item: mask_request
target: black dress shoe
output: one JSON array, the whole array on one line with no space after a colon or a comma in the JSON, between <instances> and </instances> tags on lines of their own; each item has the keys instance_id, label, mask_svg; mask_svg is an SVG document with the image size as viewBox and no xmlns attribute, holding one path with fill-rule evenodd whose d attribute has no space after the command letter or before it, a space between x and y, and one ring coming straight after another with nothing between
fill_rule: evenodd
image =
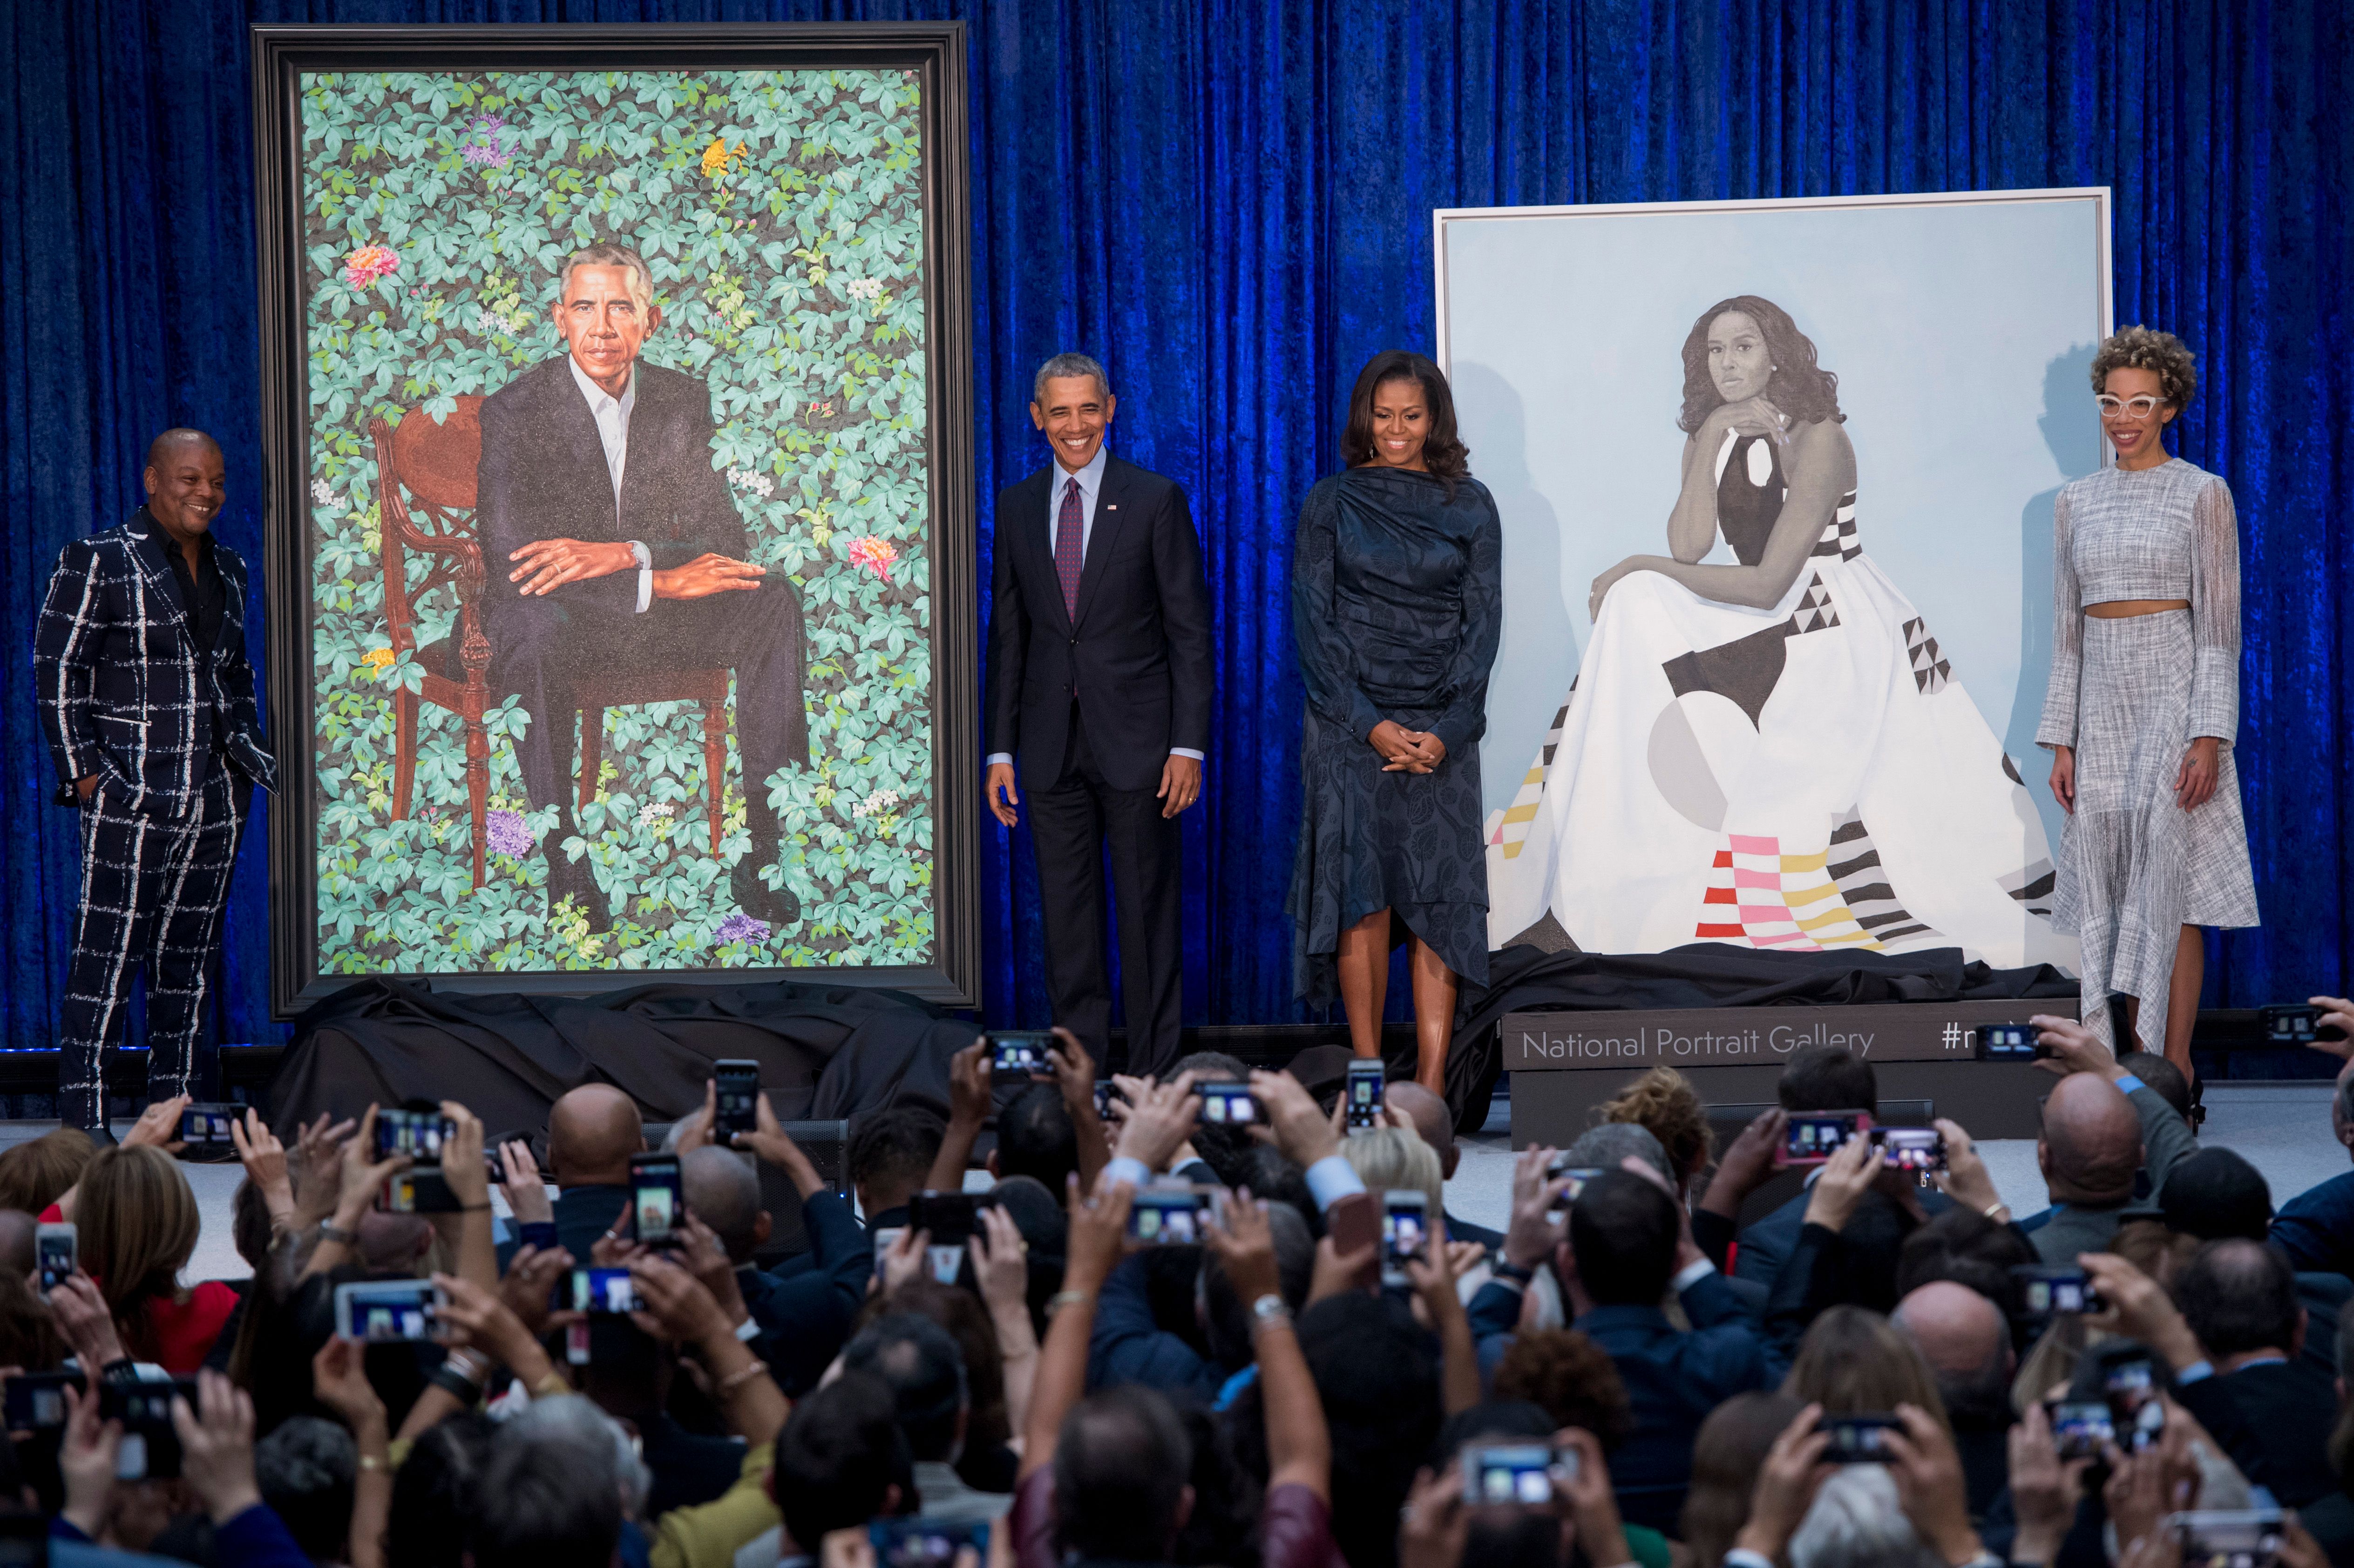
<instances>
[{"instance_id":1,"label":"black dress shoe","mask_svg":"<svg viewBox=\"0 0 2354 1568\"><path fill-rule=\"evenodd\" d=\"M550 916L568 895L587 919L590 933L605 933L611 928L611 915L604 895L596 882L593 866L587 861L572 862L560 850L549 849L546 887Z\"/></svg>"},{"instance_id":2,"label":"black dress shoe","mask_svg":"<svg viewBox=\"0 0 2354 1568\"><path fill-rule=\"evenodd\" d=\"M732 896L738 908L748 916L769 923L774 931L781 931L800 922L801 911L798 897L788 888L771 888L762 882L756 868L748 858L732 868L730 881Z\"/></svg>"}]
</instances>

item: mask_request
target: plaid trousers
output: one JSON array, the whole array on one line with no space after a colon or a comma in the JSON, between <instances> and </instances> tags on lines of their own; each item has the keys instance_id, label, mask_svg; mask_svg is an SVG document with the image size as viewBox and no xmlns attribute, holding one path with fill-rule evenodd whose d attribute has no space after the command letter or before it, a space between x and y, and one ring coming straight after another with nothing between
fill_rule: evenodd
<instances>
[{"instance_id":1,"label":"plaid trousers","mask_svg":"<svg viewBox=\"0 0 2354 1568\"><path fill-rule=\"evenodd\" d=\"M207 998L207 962L218 932L244 818L245 789L217 758L198 800L185 819L151 818L123 811L111 802L103 785L82 807L82 883L61 1023L59 1114L65 1124L90 1128L103 1118L103 1063L123 1031L122 1015L135 974L145 965L149 1103L187 1092Z\"/></svg>"}]
</instances>

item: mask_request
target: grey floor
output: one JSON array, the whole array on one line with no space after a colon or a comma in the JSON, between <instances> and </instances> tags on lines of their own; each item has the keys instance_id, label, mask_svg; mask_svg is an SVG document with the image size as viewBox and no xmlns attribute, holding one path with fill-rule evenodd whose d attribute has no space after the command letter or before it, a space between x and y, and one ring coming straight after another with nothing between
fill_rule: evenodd
<instances>
[{"instance_id":1,"label":"grey floor","mask_svg":"<svg viewBox=\"0 0 2354 1568\"><path fill-rule=\"evenodd\" d=\"M2210 1083L2204 1096L2209 1113L2201 1131L2201 1143L2229 1147L2245 1157L2265 1176L2276 1207L2311 1187L2349 1170L2349 1152L2335 1141L2330 1126L2331 1085L2320 1082ZM1447 1209L1468 1221L1501 1230L1508 1220L1511 1166L1509 1100L1497 1098L1483 1133L1464 1140L1461 1163L1447 1192ZM2048 1204L2031 1139L2005 1139L1979 1145L2005 1202L2021 1216L2040 1211Z\"/></svg>"},{"instance_id":2,"label":"grey floor","mask_svg":"<svg viewBox=\"0 0 2354 1568\"><path fill-rule=\"evenodd\" d=\"M2270 1183L2275 1205L2349 1168L2348 1153L2333 1139L2329 1123L2330 1086L2325 1083L2210 1084L2202 1142L2232 1148L2254 1164ZM1508 1224L1511 1164L1509 1099L1498 1097L1484 1131L1464 1140L1458 1175L1447 1184L1447 1207L1465 1220L1500 1230ZM244 1277L249 1272L230 1242L230 1205L241 1171L233 1165L184 1165L203 1214L203 1233L186 1276L188 1280ZM2045 1207L2046 1198L2030 1140L1996 1140L1980 1146L2006 1202L2022 1216ZM0 1148L54 1128L55 1122L0 1122Z\"/></svg>"}]
</instances>

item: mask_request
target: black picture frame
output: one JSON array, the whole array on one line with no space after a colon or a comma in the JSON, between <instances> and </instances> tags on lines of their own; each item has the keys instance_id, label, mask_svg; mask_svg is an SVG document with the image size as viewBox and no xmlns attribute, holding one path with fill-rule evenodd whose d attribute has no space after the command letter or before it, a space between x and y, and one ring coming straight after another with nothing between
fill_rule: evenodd
<instances>
[{"instance_id":1,"label":"black picture frame","mask_svg":"<svg viewBox=\"0 0 2354 1568\"><path fill-rule=\"evenodd\" d=\"M978 628L970 181L966 24L936 21L854 24L534 26L256 26L251 28L266 594L274 645L266 686L280 772L289 787L270 801L269 845L272 1016L291 1020L355 977L323 974L319 959L317 823L311 738L314 670L304 494L310 436L302 258L300 81L303 73L451 69L597 70L907 69L920 73L922 98L928 500L933 841L933 960L930 964L401 974L451 991L585 994L656 982L732 985L777 980L892 987L944 1007L978 1005L981 967L978 891Z\"/></svg>"}]
</instances>

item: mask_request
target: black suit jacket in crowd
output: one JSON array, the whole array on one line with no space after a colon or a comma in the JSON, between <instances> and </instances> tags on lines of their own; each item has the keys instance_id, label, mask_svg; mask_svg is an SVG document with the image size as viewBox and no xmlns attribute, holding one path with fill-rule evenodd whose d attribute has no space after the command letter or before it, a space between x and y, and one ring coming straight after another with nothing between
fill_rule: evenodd
<instances>
[{"instance_id":1,"label":"black suit jacket in crowd","mask_svg":"<svg viewBox=\"0 0 2354 1568\"><path fill-rule=\"evenodd\" d=\"M628 424L627 455L619 513L596 420L571 372L568 354L535 365L483 402L476 521L488 580L485 600L493 616L518 598L508 581L511 552L535 539L568 538L588 543L643 542L657 570L675 568L706 553L748 559L748 535L722 475L713 467L715 427L706 383L639 360L631 369L637 393ZM560 586L549 598L625 615L635 610L638 574L632 570Z\"/></svg>"},{"instance_id":2,"label":"black suit jacket in crowd","mask_svg":"<svg viewBox=\"0 0 2354 1568\"><path fill-rule=\"evenodd\" d=\"M1170 479L1108 456L1082 567L1076 620L1066 612L1047 524L1050 495L1063 471L1055 463L1002 491L997 501L986 688L987 752L1013 754L1027 788L1050 788L1063 773L1075 698L1093 756L1110 787L1126 790L1155 788L1172 747L1208 752L1214 689L1208 593L1199 544L1182 489Z\"/></svg>"},{"instance_id":3,"label":"black suit jacket in crowd","mask_svg":"<svg viewBox=\"0 0 2354 1568\"><path fill-rule=\"evenodd\" d=\"M250 781L274 789L276 767L261 731L245 636L246 567L235 551L215 537L214 558L226 589L218 634L209 648L201 646L165 552L178 547L143 505L126 524L66 545L50 580L36 630L35 675L38 703L65 803L74 800L73 782L94 774L117 808L150 817L184 817L201 796L216 745Z\"/></svg>"}]
</instances>

